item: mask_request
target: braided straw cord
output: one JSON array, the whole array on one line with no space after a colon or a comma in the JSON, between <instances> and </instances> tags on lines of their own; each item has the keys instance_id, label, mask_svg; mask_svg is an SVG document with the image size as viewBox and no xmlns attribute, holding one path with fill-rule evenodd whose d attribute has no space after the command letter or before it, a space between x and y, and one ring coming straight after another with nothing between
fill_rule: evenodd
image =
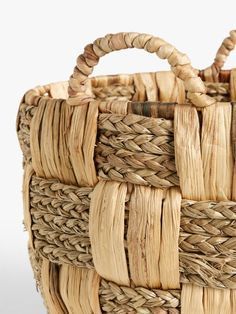
<instances>
[{"instance_id":1,"label":"braided straw cord","mask_svg":"<svg viewBox=\"0 0 236 314\"><path fill-rule=\"evenodd\" d=\"M95 151L98 173L103 179L109 179L128 182L135 184L150 185L157 187L167 187L179 185L179 181L176 172L174 160L173 128L172 121L168 120L147 118L136 115L122 115L100 114L99 119L98 126L101 131Z\"/></svg>"},{"instance_id":2,"label":"braided straw cord","mask_svg":"<svg viewBox=\"0 0 236 314\"><path fill-rule=\"evenodd\" d=\"M123 314L130 313L155 313L160 307L166 310L170 309L170 313L179 313L178 309L180 305L180 290L169 290L167 291L155 289L148 289L139 287L135 288L123 286L119 286L112 282L108 282L102 278L99 291L100 297L100 303L102 308L104 312L111 313L119 313Z\"/></svg>"},{"instance_id":3,"label":"braided straw cord","mask_svg":"<svg viewBox=\"0 0 236 314\"><path fill-rule=\"evenodd\" d=\"M30 187L32 226L34 238L34 246L43 256L56 263L68 263L79 266L93 267L88 231L89 205L91 188L81 188L65 185L55 180L47 180L33 176ZM193 282L199 285L217 287L222 288L226 287L235 288L236 284L233 271L236 267L233 256L235 255L235 236L227 236L220 234L208 233L211 228L215 231L215 226L219 220L219 227L221 222L228 221L230 226L229 230L235 230L236 203L231 201L214 202L210 201L203 201L199 202L195 201L182 200L181 209L181 222L180 226L181 230L179 239L181 282ZM190 219L194 216L198 225L194 226L193 230L186 224L186 220ZM213 222L212 225L209 223L204 233L204 230L206 217L210 217L207 222ZM196 268L198 262L197 257L202 263ZM195 230L201 230L201 234L196 234ZM206 276L206 272L212 275ZM191 230L185 231L186 228Z\"/></svg>"},{"instance_id":4,"label":"braided straw cord","mask_svg":"<svg viewBox=\"0 0 236 314\"><path fill-rule=\"evenodd\" d=\"M40 251L53 262L58 261L67 263L82 267L86 266L91 269L91 258L90 242L88 236L88 222L89 216L88 212L90 200L88 199L88 195L91 191L91 188L83 188L79 189L72 186L67 186L52 180L46 180L40 181L34 177L31 183L31 212L34 223L32 227L36 240L35 245L36 249Z\"/></svg>"}]
</instances>

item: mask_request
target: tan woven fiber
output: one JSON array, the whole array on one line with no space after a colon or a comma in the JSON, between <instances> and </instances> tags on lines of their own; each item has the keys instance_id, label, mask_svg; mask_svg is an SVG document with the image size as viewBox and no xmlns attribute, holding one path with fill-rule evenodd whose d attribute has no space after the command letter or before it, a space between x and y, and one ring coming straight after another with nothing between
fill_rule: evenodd
<instances>
[{"instance_id":1,"label":"tan woven fiber","mask_svg":"<svg viewBox=\"0 0 236 314\"><path fill-rule=\"evenodd\" d=\"M24 159L23 199L24 203L24 225L29 234L28 250L35 279L49 314L86 314L115 313L164 314L171 313L194 314L232 314L236 312L236 186L235 182L236 168L236 89L235 70L222 70L223 62L234 44L234 31L219 50L214 65L202 71L193 69L188 58L162 39L145 34L131 33L110 34L85 47L84 53L78 57L76 66L69 82L55 83L33 89L25 94L20 105L17 121L17 132ZM169 61L172 71L89 77L100 58L108 53L129 48L143 49Z\"/></svg>"}]
</instances>

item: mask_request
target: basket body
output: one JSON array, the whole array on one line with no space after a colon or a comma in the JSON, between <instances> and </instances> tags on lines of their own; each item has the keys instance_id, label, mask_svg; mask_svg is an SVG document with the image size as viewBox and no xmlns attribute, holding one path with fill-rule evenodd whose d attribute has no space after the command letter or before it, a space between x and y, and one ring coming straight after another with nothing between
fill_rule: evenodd
<instances>
[{"instance_id":1,"label":"basket body","mask_svg":"<svg viewBox=\"0 0 236 314\"><path fill-rule=\"evenodd\" d=\"M131 75L106 76L90 79L95 100L81 107L67 107L67 83L59 83L37 88L26 93L20 105L17 123L18 136L24 156L24 222L29 234L29 254L36 281L49 313L182 313L232 313L236 306L235 254L236 250L235 242L236 196L234 179L235 129L236 107L233 103L235 71L221 72L221 83L204 82L209 94L217 100L216 104L199 111L187 101L183 83L170 72L147 73ZM192 307L192 312L186 310Z\"/></svg>"}]
</instances>

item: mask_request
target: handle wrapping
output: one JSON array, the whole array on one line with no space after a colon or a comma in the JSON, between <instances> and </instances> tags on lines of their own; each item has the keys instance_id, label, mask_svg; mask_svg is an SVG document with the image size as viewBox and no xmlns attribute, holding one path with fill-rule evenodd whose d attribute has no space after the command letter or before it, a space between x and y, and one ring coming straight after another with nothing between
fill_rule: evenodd
<instances>
[{"instance_id":1,"label":"handle wrapping","mask_svg":"<svg viewBox=\"0 0 236 314\"><path fill-rule=\"evenodd\" d=\"M184 81L188 99L197 107L205 107L214 104L216 100L206 95L206 89L202 81L190 64L189 58L184 54L180 52L173 46L158 37L153 37L152 35L135 33L118 33L116 34L109 34L104 37L95 40L93 44L86 46L83 53L78 57L76 66L69 82L69 97L68 101L69 105L75 106L82 105L91 101L94 99L91 89L89 78L89 75L93 72L93 68L97 65L101 57L113 51L131 48L143 49L151 53L156 53L159 58L167 60L176 76Z\"/></svg>"},{"instance_id":2,"label":"handle wrapping","mask_svg":"<svg viewBox=\"0 0 236 314\"><path fill-rule=\"evenodd\" d=\"M226 60L230 53L235 47L236 43L236 30L232 30L231 32L230 30L230 36L224 39L216 54L215 60L214 61L213 66L215 66L218 72L222 69L224 65Z\"/></svg>"}]
</instances>

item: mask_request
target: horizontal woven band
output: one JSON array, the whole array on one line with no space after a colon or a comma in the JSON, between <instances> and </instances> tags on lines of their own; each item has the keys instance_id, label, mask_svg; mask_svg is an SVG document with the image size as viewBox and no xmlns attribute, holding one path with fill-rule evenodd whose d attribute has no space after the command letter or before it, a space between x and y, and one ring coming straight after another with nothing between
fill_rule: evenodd
<instances>
[{"instance_id":1,"label":"horizontal woven band","mask_svg":"<svg viewBox=\"0 0 236 314\"><path fill-rule=\"evenodd\" d=\"M165 188L173 186L179 186L179 178L176 171L175 161L174 144L173 116L174 104L141 103L129 102L127 111L131 114L124 115L100 113L98 119L98 131L97 142L95 152L95 157L97 174L105 180L114 180L122 182L129 182L134 184L149 185L156 187ZM18 135L24 155L24 162L31 162L30 139L30 123L37 109L36 105L29 105L22 103L19 113L18 122ZM150 118L141 115L149 116L155 112L158 118ZM60 107L64 100L60 100ZM48 98L48 102L54 101Z\"/></svg>"},{"instance_id":2,"label":"horizontal woven band","mask_svg":"<svg viewBox=\"0 0 236 314\"><path fill-rule=\"evenodd\" d=\"M117 284L102 279L100 285L99 295L100 299L100 305L104 312L109 313L119 313L123 314L130 313L139 313L152 313L156 310L161 308L165 310L171 309L176 311L170 313L179 313L180 301L180 290L170 290L166 291L157 289L148 289L140 287L134 288L122 286L118 286Z\"/></svg>"},{"instance_id":3,"label":"horizontal woven band","mask_svg":"<svg viewBox=\"0 0 236 314\"><path fill-rule=\"evenodd\" d=\"M182 200L181 211L181 222L180 226L181 230L179 240L179 254L180 262L181 282L187 282L205 286L236 289L236 284L235 271L236 267L235 252L236 254L235 245L236 241L235 230L236 203L231 201L223 202L203 201L199 202L186 200ZM90 195L92 188L75 187L63 184L55 180L47 180L33 176L30 185L30 191L32 226L35 247L43 256L56 263L68 263L80 267L84 267L93 268L93 264L89 236L89 215ZM195 224L190 224L192 220Z\"/></svg>"}]
</instances>

